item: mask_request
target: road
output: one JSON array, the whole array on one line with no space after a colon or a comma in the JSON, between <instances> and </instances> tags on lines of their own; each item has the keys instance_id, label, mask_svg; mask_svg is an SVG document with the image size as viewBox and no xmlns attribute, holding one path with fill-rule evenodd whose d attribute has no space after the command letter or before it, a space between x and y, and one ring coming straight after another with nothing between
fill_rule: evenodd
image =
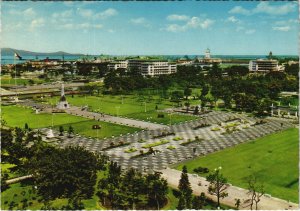
<instances>
[{"instance_id":1,"label":"road","mask_svg":"<svg viewBox=\"0 0 300 211\"><path fill-rule=\"evenodd\" d=\"M262 197L258 205L258 209L263 210L287 210L285 209L294 210L299 210L299 205L294 203L288 202L284 200L266 195ZM239 209L248 210L251 208L248 206L246 207L247 204L243 203L250 197L247 194L247 190L242 188L230 185L227 190L229 196L220 200L222 204L229 205L227 206L235 207L235 199L240 199L242 203ZM200 195L201 192L203 192L210 198L215 201L217 200L215 196L210 195L207 190L209 184L205 178L198 176L194 174L188 174L190 183L192 188L195 195ZM173 169L168 168L159 171L162 172L162 177L168 181L169 186L173 188L177 188L178 186L181 174L181 171ZM202 184L199 187L199 181Z\"/></svg>"},{"instance_id":2,"label":"road","mask_svg":"<svg viewBox=\"0 0 300 211\"><path fill-rule=\"evenodd\" d=\"M68 114L80 116L91 119L99 120L101 121L113 123L123 125L139 128L150 130L162 129L163 128L168 128L168 126L147 122L143 122L145 121L131 119L103 114L87 111L83 110L79 107L71 106L70 108L65 110Z\"/></svg>"}]
</instances>

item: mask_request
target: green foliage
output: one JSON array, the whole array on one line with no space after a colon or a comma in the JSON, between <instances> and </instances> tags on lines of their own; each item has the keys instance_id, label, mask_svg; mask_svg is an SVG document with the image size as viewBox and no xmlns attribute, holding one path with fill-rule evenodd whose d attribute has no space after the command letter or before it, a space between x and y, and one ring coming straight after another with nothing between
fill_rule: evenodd
<instances>
[{"instance_id":1,"label":"green foliage","mask_svg":"<svg viewBox=\"0 0 300 211\"><path fill-rule=\"evenodd\" d=\"M29 160L30 171L34 176L38 188L38 192L45 200L63 197L71 197L76 192L77 196L81 196L84 198L90 198L93 194L93 187L96 182L96 171L104 166L106 160L98 156L79 147L70 147L63 149L59 149L52 147L43 147L40 151L36 152L32 159Z\"/></svg>"},{"instance_id":2,"label":"green foliage","mask_svg":"<svg viewBox=\"0 0 300 211\"><path fill-rule=\"evenodd\" d=\"M185 166L183 166L181 177L180 181L179 179L179 184L178 188L180 192L179 201L177 209L191 209L192 205L192 192L191 185L189 181L187 171L187 167Z\"/></svg>"},{"instance_id":3,"label":"green foliage","mask_svg":"<svg viewBox=\"0 0 300 211\"><path fill-rule=\"evenodd\" d=\"M103 205L112 209L129 209L154 208L158 209L164 204L166 203L166 197L168 190L167 182L160 177L160 173L151 174L143 175L139 172L133 169L128 170L122 174L121 168L115 163L111 162L108 167L109 171L107 176L99 181L98 186L98 190L97 194L99 197Z\"/></svg>"},{"instance_id":4,"label":"green foliage","mask_svg":"<svg viewBox=\"0 0 300 211\"><path fill-rule=\"evenodd\" d=\"M217 197L217 205L219 208L220 204L220 199L228 196L228 193L225 192L227 188L227 180L220 172L220 167L219 169L215 169L215 171L207 176L206 179L210 183L208 188L208 192L213 195L216 195Z\"/></svg>"},{"instance_id":5,"label":"green foliage","mask_svg":"<svg viewBox=\"0 0 300 211\"><path fill-rule=\"evenodd\" d=\"M169 143L171 141L164 139L160 140L160 141L149 144L143 145L142 148L150 148L161 145Z\"/></svg>"}]
</instances>

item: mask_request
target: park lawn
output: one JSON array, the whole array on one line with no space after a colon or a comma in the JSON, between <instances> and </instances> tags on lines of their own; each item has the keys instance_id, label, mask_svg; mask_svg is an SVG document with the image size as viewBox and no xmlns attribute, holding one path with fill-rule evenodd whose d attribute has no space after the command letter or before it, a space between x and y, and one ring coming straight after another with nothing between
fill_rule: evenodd
<instances>
[{"instance_id":1,"label":"park lawn","mask_svg":"<svg viewBox=\"0 0 300 211\"><path fill-rule=\"evenodd\" d=\"M162 109L172 107L172 103L168 101L163 101L159 104L157 98L152 98L152 100L147 102L147 98L145 98L146 102L146 107L144 101L138 101L138 97L131 95L123 95L123 105L122 102L122 96L118 95L112 95L90 96L86 96L76 95L75 94L73 98L68 95L67 100L71 105L80 106L84 106L88 105L93 111L100 112L112 115L125 115L133 113L141 112L145 112L145 107L147 111L151 111L155 110L157 104L158 109ZM56 104L58 101L58 97L54 97L47 100L52 104Z\"/></svg>"},{"instance_id":2,"label":"park lawn","mask_svg":"<svg viewBox=\"0 0 300 211\"><path fill-rule=\"evenodd\" d=\"M191 161L187 161L175 166L175 169L182 170L183 165L186 165L189 173L194 173L193 169L200 166L202 167L206 167L211 171L221 165L223 175L227 178L229 183L244 188L248 188L246 178L253 173L257 176L258 180L264 184L266 193L271 194L272 196L298 203L298 187L299 183L298 178L299 177L298 170L298 129L294 128L291 128L284 131L266 136L249 143L242 144L202 157L195 159ZM205 176L208 174L201 174L201 176Z\"/></svg>"},{"instance_id":3,"label":"park lawn","mask_svg":"<svg viewBox=\"0 0 300 211\"><path fill-rule=\"evenodd\" d=\"M98 138L103 138L107 137L116 136L123 134L132 133L136 131L140 131L140 129L121 125L98 121L88 119L63 113L57 113L53 115L53 124L54 128L58 130L59 126L63 126L64 130L67 131L70 125L74 128L74 132L86 136L97 137L97 130L93 130L92 127L94 125L99 125L102 127L98 131ZM8 126L13 127L19 127L23 128L26 122L30 128L39 128L50 127L52 124L52 114L43 113L35 114L33 110L29 108L18 106L2 106L2 118L6 121Z\"/></svg>"},{"instance_id":4,"label":"park lawn","mask_svg":"<svg viewBox=\"0 0 300 211\"><path fill-rule=\"evenodd\" d=\"M129 114L124 116L135 119L142 120L154 123L158 123L168 125L171 123L172 124L188 121L192 120L196 120L198 118L195 116L184 115L176 114L171 114L171 121L170 120L170 114L169 114L165 112L159 112L154 110L154 111L145 112L135 113ZM164 117L162 118L158 118L158 114L164 114Z\"/></svg>"},{"instance_id":5,"label":"park lawn","mask_svg":"<svg viewBox=\"0 0 300 211\"><path fill-rule=\"evenodd\" d=\"M173 105L172 103L166 100L162 100L162 102L158 104L158 96L154 96L150 102L146 102L146 108L144 102L139 102L137 96L129 95L123 96L123 105L122 102L122 96L118 95L119 96L109 95L104 95L99 97L95 96L83 96L75 95L72 99L71 95L67 97L68 102L72 105L79 106L84 106L88 105L92 111L118 116L123 116L136 119L141 120L163 124L170 124L170 117L166 112L164 118L158 118L157 114L162 112L156 111L156 104L159 110L167 108L171 108ZM172 114L171 120L171 124L197 119L197 117L184 115ZM58 97L51 98L47 98L48 102L54 105L57 104Z\"/></svg>"},{"instance_id":6,"label":"park lawn","mask_svg":"<svg viewBox=\"0 0 300 211\"><path fill-rule=\"evenodd\" d=\"M1 85L16 85L14 84L21 85L29 85L29 82L27 82L31 79L26 79L18 78L15 80L14 78L8 77L1 77ZM33 79L31 80L33 80L35 84L39 84L43 82L42 80L35 78Z\"/></svg>"},{"instance_id":7,"label":"park lawn","mask_svg":"<svg viewBox=\"0 0 300 211\"><path fill-rule=\"evenodd\" d=\"M13 201L16 203L16 206L12 209L17 210L23 210L21 200L25 199L29 200L27 201L33 203L26 208L28 210L40 210L43 206L43 202L40 201L41 197L40 198L34 190L33 192L32 186L28 184L26 185L21 185L21 183L16 183L11 185L10 185L9 189L8 189L3 192L2 191L1 200L1 209L8 210L10 202ZM83 204L84 204L85 210L104 210L104 209L99 202L99 198L96 194L96 190L97 182L95 186L95 191L93 197L90 199L86 199L82 200ZM68 199L64 198L59 198L61 199L57 199L50 201L51 206L56 208L59 209L63 206L68 204ZM97 174L97 181L99 181L99 179L103 177L104 172L102 171L98 171Z\"/></svg>"}]
</instances>

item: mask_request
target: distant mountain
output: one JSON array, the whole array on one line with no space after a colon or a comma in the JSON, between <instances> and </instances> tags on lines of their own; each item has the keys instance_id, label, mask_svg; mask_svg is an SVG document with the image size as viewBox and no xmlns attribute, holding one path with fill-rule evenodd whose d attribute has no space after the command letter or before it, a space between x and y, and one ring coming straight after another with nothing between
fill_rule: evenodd
<instances>
[{"instance_id":1,"label":"distant mountain","mask_svg":"<svg viewBox=\"0 0 300 211\"><path fill-rule=\"evenodd\" d=\"M77 56L84 56L84 54L74 54L61 51L48 53L34 52L22 50L20 50L9 48L1 48L1 55L6 56L10 56L14 54L14 52L16 52L21 56L63 56L61 55L70 56L70 55Z\"/></svg>"}]
</instances>

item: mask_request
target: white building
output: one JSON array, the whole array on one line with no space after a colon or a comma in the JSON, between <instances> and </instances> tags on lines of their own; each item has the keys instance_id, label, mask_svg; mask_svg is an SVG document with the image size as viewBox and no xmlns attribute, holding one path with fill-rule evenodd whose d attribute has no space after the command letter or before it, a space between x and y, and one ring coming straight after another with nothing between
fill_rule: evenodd
<instances>
[{"instance_id":1,"label":"white building","mask_svg":"<svg viewBox=\"0 0 300 211\"><path fill-rule=\"evenodd\" d=\"M141 73L144 76L157 76L162 75L175 73L177 69L177 68L176 64L169 64L168 62L164 61L154 61L152 62L148 62L142 63L140 67Z\"/></svg>"},{"instance_id":2,"label":"white building","mask_svg":"<svg viewBox=\"0 0 300 211\"><path fill-rule=\"evenodd\" d=\"M249 71L252 72L260 72L264 73L274 71L279 71L280 69L278 65L278 61L276 60L271 59L267 60L263 59L259 59L255 60L251 60L249 63Z\"/></svg>"},{"instance_id":3,"label":"white building","mask_svg":"<svg viewBox=\"0 0 300 211\"><path fill-rule=\"evenodd\" d=\"M107 66L109 70L116 70L120 68L127 69L128 67L128 60L117 60L119 61L112 62L109 64Z\"/></svg>"}]
</instances>

